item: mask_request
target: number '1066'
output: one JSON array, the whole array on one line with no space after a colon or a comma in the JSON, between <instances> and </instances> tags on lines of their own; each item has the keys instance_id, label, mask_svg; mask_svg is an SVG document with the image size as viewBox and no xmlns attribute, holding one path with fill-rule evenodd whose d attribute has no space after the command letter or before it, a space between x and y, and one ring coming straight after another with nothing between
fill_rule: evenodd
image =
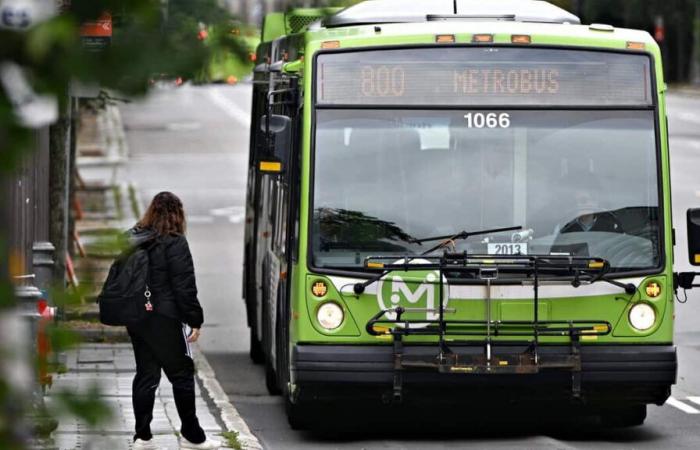
<instances>
[{"instance_id":1,"label":"number '1066'","mask_svg":"<svg viewBox=\"0 0 700 450\"><path fill-rule=\"evenodd\" d=\"M479 112L475 113L469 113L464 115L467 124L467 128L509 128L511 124L510 115L507 113L484 113Z\"/></svg>"}]
</instances>

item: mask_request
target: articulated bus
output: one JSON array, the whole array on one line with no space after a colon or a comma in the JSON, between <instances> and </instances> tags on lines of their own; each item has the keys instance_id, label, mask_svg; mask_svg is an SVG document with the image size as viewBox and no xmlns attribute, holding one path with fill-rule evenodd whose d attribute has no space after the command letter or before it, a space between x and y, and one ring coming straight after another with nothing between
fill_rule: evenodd
<instances>
[{"instance_id":1,"label":"articulated bus","mask_svg":"<svg viewBox=\"0 0 700 450\"><path fill-rule=\"evenodd\" d=\"M661 55L658 46L646 32L601 25L582 25L577 17L544 1L374 0L336 11L305 9L267 15L254 73L245 241L244 291L253 360L264 365L268 390L284 396L291 427L307 427L314 411L339 399L394 404L430 399L485 399L491 404L551 402L585 409L610 424L629 426L644 423L647 404L664 404L676 379L677 359L673 338L675 289L693 287L693 273L674 274L668 140ZM700 263L697 210L688 213L691 263Z\"/></svg>"}]
</instances>

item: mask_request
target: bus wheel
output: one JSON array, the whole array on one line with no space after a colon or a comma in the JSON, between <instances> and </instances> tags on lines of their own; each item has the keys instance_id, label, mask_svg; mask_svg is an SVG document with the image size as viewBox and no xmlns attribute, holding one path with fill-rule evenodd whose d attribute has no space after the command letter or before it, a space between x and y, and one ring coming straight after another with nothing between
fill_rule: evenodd
<instances>
[{"instance_id":1,"label":"bus wheel","mask_svg":"<svg viewBox=\"0 0 700 450\"><path fill-rule=\"evenodd\" d=\"M262 364L265 360L263 351L261 343L256 337L252 327L250 327L250 346L249 355L253 363L258 364Z\"/></svg>"},{"instance_id":2,"label":"bus wheel","mask_svg":"<svg viewBox=\"0 0 700 450\"><path fill-rule=\"evenodd\" d=\"M289 396L285 396L285 407L288 423L292 430L306 430L310 428L311 420L310 421L309 411L301 405L292 403Z\"/></svg>"},{"instance_id":3,"label":"bus wheel","mask_svg":"<svg viewBox=\"0 0 700 450\"><path fill-rule=\"evenodd\" d=\"M267 390L270 395L277 395L281 394L281 390L279 386L278 379L277 375L270 361L268 359L265 363L265 381Z\"/></svg>"},{"instance_id":4,"label":"bus wheel","mask_svg":"<svg viewBox=\"0 0 700 450\"><path fill-rule=\"evenodd\" d=\"M647 411L646 405L635 405L631 406L605 410L601 414L601 422L604 426L617 428L632 427L642 425L646 419Z\"/></svg>"}]
</instances>

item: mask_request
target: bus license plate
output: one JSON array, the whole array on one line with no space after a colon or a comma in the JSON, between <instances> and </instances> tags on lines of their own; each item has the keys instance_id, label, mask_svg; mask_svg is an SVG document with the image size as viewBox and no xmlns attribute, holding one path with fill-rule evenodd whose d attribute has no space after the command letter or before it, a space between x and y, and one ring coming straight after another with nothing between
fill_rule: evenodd
<instances>
[{"instance_id":1,"label":"bus license plate","mask_svg":"<svg viewBox=\"0 0 700 450\"><path fill-rule=\"evenodd\" d=\"M527 255L527 243L488 243L488 255Z\"/></svg>"}]
</instances>

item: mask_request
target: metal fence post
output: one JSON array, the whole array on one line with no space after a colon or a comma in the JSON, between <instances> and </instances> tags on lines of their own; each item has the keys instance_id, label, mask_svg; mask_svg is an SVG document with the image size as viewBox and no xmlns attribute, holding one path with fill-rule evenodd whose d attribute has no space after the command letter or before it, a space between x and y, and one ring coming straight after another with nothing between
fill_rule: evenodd
<instances>
[{"instance_id":1,"label":"metal fence post","mask_svg":"<svg viewBox=\"0 0 700 450\"><path fill-rule=\"evenodd\" d=\"M53 280L54 257L55 247L51 242L43 241L39 242L34 242L32 249L32 259L33 271L36 276L36 284L39 289L47 294Z\"/></svg>"}]
</instances>

